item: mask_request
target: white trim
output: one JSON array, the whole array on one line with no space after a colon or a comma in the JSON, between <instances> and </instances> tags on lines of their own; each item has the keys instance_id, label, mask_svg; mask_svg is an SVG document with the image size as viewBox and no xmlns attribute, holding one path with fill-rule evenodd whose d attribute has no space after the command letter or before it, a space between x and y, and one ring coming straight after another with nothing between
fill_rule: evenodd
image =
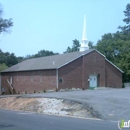
<instances>
[{"instance_id":1,"label":"white trim","mask_svg":"<svg viewBox=\"0 0 130 130\"><path fill-rule=\"evenodd\" d=\"M56 76L57 86L57 90L58 88L58 69L56 69Z\"/></svg>"},{"instance_id":2,"label":"white trim","mask_svg":"<svg viewBox=\"0 0 130 130\"><path fill-rule=\"evenodd\" d=\"M99 52L98 50L94 49L96 51L101 55L104 57L105 57L106 62L107 61L116 68L123 73L125 73L119 68L106 58L106 57L106 56Z\"/></svg>"},{"instance_id":3,"label":"white trim","mask_svg":"<svg viewBox=\"0 0 130 130\"><path fill-rule=\"evenodd\" d=\"M57 69L58 69L70 63L71 62L72 62L77 59L93 51L92 49L91 51L84 54L82 54L78 57L62 65L56 68Z\"/></svg>"},{"instance_id":4,"label":"white trim","mask_svg":"<svg viewBox=\"0 0 130 130\"><path fill-rule=\"evenodd\" d=\"M111 62L106 58L107 57L98 51L99 50L94 49L89 52L85 53L78 57L60 66L55 69L58 69L70 63L71 62L72 62L77 59L83 56L92 52L93 51L95 51L105 58L105 60L106 60L112 65L116 68L123 73L125 73L123 71Z\"/></svg>"},{"instance_id":5,"label":"white trim","mask_svg":"<svg viewBox=\"0 0 130 130\"><path fill-rule=\"evenodd\" d=\"M125 73L120 69L110 61L106 58L104 59L107 61L116 68L123 73Z\"/></svg>"},{"instance_id":6,"label":"white trim","mask_svg":"<svg viewBox=\"0 0 130 130\"><path fill-rule=\"evenodd\" d=\"M99 50L94 49L94 50L104 57L106 58L107 57L98 51Z\"/></svg>"}]
</instances>

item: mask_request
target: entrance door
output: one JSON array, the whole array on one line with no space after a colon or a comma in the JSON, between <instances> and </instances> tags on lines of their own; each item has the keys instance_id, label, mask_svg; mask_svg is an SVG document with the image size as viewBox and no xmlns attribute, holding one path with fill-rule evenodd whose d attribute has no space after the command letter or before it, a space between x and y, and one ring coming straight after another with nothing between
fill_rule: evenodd
<instances>
[{"instance_id":1,"label":"entrance door","mask_svg":"<svg viewBox=\"0 0 130 130\"><path fill-rule=\"evenodd\" d=\"M89 86L92 87L97 87L97 75L90 75L89 78Z\"/></svg>"}]
</instances>

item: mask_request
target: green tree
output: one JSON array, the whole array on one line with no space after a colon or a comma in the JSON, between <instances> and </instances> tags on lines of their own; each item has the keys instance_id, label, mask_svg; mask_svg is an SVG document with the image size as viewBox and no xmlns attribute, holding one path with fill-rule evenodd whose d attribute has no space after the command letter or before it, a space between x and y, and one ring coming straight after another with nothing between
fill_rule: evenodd
<instances>
[{"instance_id":1,"label":"green tree","mask_svg":"<svg viewBox=\"0 0 130 130\"><path fill-rule=\"evenodd\" d=\"M121 32L116 32L118 33L110 34L112 33L105 34L101 37L103 38L97 42L97 44L96 49L106 56L107 60L108 59L120 68L125 72L123 75L123 81L125 82L129 82L130 80L130 35L127 34L127 35Z\"/></svg>"},{"instance_id":2,"label":"green tree","mask_svg":"<svg viewBox=\"0 0 130 130\"><path fill-rule=\"evenodd\" d=\"M59 54L57 53L52 52L54 51L43 50L45 49L38 51L38 53L34 55L35 58L40 57L49 56Z\"/></svg>"},{"instance_id":3,"label":"green tree","mask_svg":"<svg viewBox=\"0 0 130 130\"><path fill-rule=\"evenodd\" d=\"M0 65L0 72L5 69L9 67L4 63L3 63L1 64Z\"/></svg>"},{"instance_id":4,"label":"green tree","mask_svg":"<svg viewBox=\"0 0 130 130\"><path fill-rule=\"evenodd\" d=\"M13 23L11 17L10 19L6 19L2 18L3 9L2 8L1 3L0 6L0 33L9 32L9 28L13 26Z\"/></svg>"},{"instance_id":5,"label":"green tree","mask_svg":"<svg viewBox=\"0 0 130 130\"><path fill-rule=\"evenodd\" d=\"M8 52L5 53L3 52L2 51L0 48L0 71L7 68L7 67L15 64L16 63L18 62L16 60L15 62L16 58L13 53L11 54ZM10 29L9 31L10 27L14 26L13 25L12 19L11 18L9 19L4 19L2 16L3 11L2 6L0 3L0 35L2 33L6 33L10 31ZM15 60L14 59L15 57Z\"/></svg>"},{"instance_id":6,"label":"green tree","mask_svg":"<svg viewBox=\"0 0 130 130\"><path fill-rule=\"evenodd\" d=\"M73 39L73 43L72 47L67 47L66 51L63 53L68 53L72 52L79 51L80 44L78 40L76 38L74 41Z\"/></svg>"},{"instance_id":7,"label":"green tree","mask_svg":"<svg viewBox=\"0 0 130 130\"><path fill-rule=\"evenodd\" d=\"M102 53L111 61L120 68L124 71L123 78L123 82L130 82L130 4L127 4L126 9L124 12L125 18L123 20L126 25L122 27L121 26L117 27L122 31L117 31L117 32L112 34L112 33L105 34L101 37L103 38L97 42L96 49L98 50Z\"/></svg>"},{"instance_id":8,"label":"green tree","mask_svg":"<svg viewBox=\"0 0 130 130\"><path fill-rule=\"evenodd\" d=\"M23 60L28 59L42 57L47 56L56 55L60 53L54 53L53 51L43 50L45 49L38 51L39 52L33 55L28 55L24 58L23 59Z\"/></svg>"},{"instance_id":9,"label":"green tree","mask_svg":"<svg viewBox=\"0 0 130 130\"><path fill-rule=\"evenodd\" d=\"M95 48L95 45L94 47L93 42L89 41L88 43L89 49Z\"/></svg>"},{"instance_id":10,"label":"green tree","mask_svg":"<svg viewBox=\"0 0 130 130\"><path fill-rule=\"evenodd\" d=\"M8 52L3 52L1 49L0 51L0 62L1 64L4 63L9 67L18 63L17 57L16 57L14 53L11 53L11 54Z\"/></svg>"},{"instance_id":11,"label":"green tree","mask_svg":"<svg viewBox=\"0 0 130 130\"><path fill-rule=\"evenodd\" d=\"M123 10L125 17L123 20L124 21L126 25L122 27L122 26L117 27L123 31L123 33L127 34L125 33L130 33L130 3L128 3L126 7L126 10L124 12Z\"/></svg>"},{"instance_id":12,"label":"green tree","mask_svg":"<svg viewBox=\"0 0 130 130\"><path fill-rule=\"evenodd\" d=\"M63 53L68 53L72 52L79 51L80 47L80 43L79 40L75 39L74 41L73 39L73 43L72 47L67 47L66 51ZM90 49L94 48L93 44L94 43L90 41L89 40L88 45Z\"/></svg>"}]
</instances>

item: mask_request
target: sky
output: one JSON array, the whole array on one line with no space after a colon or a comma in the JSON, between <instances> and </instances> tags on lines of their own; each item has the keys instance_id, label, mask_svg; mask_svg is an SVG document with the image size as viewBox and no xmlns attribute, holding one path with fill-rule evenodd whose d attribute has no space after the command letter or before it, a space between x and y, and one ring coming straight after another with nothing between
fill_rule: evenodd
<instances>
[{"instance_id":1,"label":"sky","mask_svg":"<svg viewBox=\"0 0 130 130\"><path fill-rule=\"evenodd\" d=\"M84 13L86 16L86 21L87 39L95 44L97 43L105 33L112 33L116 32L119 25L123 26L125 23L121 20L125 17L123 12L126 8L126 6L130 1L128 0L0 0L0 2L4 11L2 17L7 19L12 18L13 20L13 27L10 28L11 32L6 34L0 34L0 47L4 53L5 52L15 53L16 56L23 56L35 54L39 51L44 49L62 54L67 48L69 46L71 47L73 43L72 40L76 39L81 41L83 29L83 25Z\"/></svg>"}]
</instances>

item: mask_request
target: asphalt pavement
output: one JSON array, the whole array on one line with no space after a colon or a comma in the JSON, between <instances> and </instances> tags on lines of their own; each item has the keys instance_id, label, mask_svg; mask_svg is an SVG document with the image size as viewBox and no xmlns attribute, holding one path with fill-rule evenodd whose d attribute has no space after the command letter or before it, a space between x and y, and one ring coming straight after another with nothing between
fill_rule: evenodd
<instances>
[{"instance_id":1,"label":"asphalt pavement","mask_svg":"<svg viewBox=\"0 0 130 130\"><path fill-rule=\"evenodd\" d=\"M0 97L15 96L19 96L24 98L24 97L28 98L37 97L56 98L71 100L77 102L85 104L91 108L92 108L100 115L102 115L98 118L105 120L118 121L123 119L126 120L130 120L130 98L129 100L130 94L130 87L125 87L127 88L100 88L96 90L89 90L71 91L59 92L41 93L30 94L20 95L10 95L0 96Z\"/></svg>"},{"instance_id":2,"label":"asphalt pavement","mask_svg":"<svg viewBox=\"0 0 130 130\"><path fill-rule=\"evenodd\" d=\"M103 121L99 120L83 119L66 117L54 116L50 115L46 115L34 113L28 113L17 111L1 110L0 108L0 130L118 130L118 127L117 122Z\"/></svg>"},{"instance_id":3,"label":"asphalt pavement","mask_svg":"<svg viewBox=\"0 0 130 130\"><path fill-rule=\"evenodd\" d=\"M22 97L42 97L55 98L59 98L66 99L82 103L86 104L88 105L90 109L91 107L96 111L97 111L99 115L102 115L99 118L106 120L118 121L123 119L126 120L130 120L130 87L125 87L127 88L100 88L96 90L86 90L76 91L58 92L44 93L32 94L22 95Z\"/></svg>"}]
</instances>

